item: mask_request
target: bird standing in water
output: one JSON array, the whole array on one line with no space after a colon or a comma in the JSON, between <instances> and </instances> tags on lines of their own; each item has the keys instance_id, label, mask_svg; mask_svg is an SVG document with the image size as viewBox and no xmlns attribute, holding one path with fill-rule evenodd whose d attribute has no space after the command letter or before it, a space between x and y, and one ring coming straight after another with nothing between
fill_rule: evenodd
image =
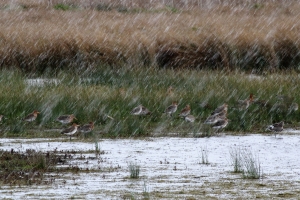
<instances>
[{"instance_id":1,"label":"bird standing in water","mask_svg":"<svg viewBox=\"0 0 300 200\"><path fill-rule=\"evenodd\" d=\"M75 124L77 123L72 123L74 124L70 127L65 129L60 133L62 134L70 136L70 142L71 140L71 136L75 134L77 132L78 128L79 125Z\"/></svg>"},{"instance_id":2,"label":"bird standing in water","mask_svg":"<svg viewBox=\"0 0 300 200\"><path fill-rule=\"evenodd\" d=\"M271 125L268 126L267 130L273 131L276 139L276 133L279 132L283 131L284 122L282 120L281 122L275 123Z\"/></svg>"}]
</instances>

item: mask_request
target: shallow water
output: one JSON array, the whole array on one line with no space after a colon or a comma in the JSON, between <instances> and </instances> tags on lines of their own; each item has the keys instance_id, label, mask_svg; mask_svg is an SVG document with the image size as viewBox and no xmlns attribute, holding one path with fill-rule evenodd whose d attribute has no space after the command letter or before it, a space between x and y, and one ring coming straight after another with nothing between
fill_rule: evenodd
<instances>
[{"instance_id":1,"label":"shallow water","mask_svg":"<svg viewBox=\"0 0 300 200\"><path fill-rule=\"evenodd\" d=\"M146 193L151 199L182 198L192 197L196 199L217 197L219 199L237 198L265 198L282 197L295 198L300 195L300 184L299 180L300 170L300 160L298 159L300 135L281 135L276 138L270 135L260 135L228 136L224 135L219 137L203 138L146 138L142 140L126 139L108 139L100 140L98 145L103 154L96 158L94 152L96 143L80 142L75 139L71 142L65 138L55 139L0 139L0 148L6 150L24 151L28 149L34 149L38 151L72 151L82 151L82 154L74 154L72 160L66 165L77 166L82 169L89 169L89 171L84 170L77 173L69 173L59 174L55 180L48 185L12 186L1 185L0 196L4 198L47 198L64 199L73 197L77 198L122 199L133 197L140 199ZM241 174L232 173L230 150L234 148L246 149L258 158L262 169L263 175L262 179L254 180L243 179ZM128 167L129 163L141 166L140 179L130 179ZM202 151L206 151L209 164L202 164Z\"/></svg>"}]
</instances>

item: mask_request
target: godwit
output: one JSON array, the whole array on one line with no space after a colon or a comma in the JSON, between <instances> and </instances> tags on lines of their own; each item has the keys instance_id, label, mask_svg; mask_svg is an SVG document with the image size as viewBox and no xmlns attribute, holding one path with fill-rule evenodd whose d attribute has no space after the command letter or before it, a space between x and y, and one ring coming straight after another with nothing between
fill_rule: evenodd
<instances>
[{"instance_id":1,"label":"godwit","mask_svg":"<svg viewBox=\"0 0 300 200\"><path fill-rule=\"evenodd\" d=\"M226 127L228 123L228 119L226 118L222 119L219 119L212 127L212 128L217 130L218 131L220 129L222 129Z\"/></svg>"},{"instance_id":2,"label":"godwit","mask_svg":"<svg viewBox=\"0 0 300 200\"><path fill-rule=\"evenodd\" d=\"M213 115L211 115L206 119L204 123L207 124L214 124L221 119L225 119L227 116L227 110L224 110L220 112Z\"/></svg>"},{"instance_id":3,"label":"godwit","mask_svg":"<svg viewBox=\"0 0 300 200\"><path fill-rule=\"evenodd\" d=\"M191 105L186 105L184 109L182 109L179 115L181 117L185 117L190 114L191 109L190 106Z\"/></svg>"},{"instance_id":4,"label":"godwit","mask_svg":"<svg viewBox=\"0 0 300 200\"><path fill-rule=\"evenodd\" d=\"M224 103L224 104L216 108L211 114L212 115L217 115L222 112L227 114L228 108L228 104Z\"/></svg>"},{"instance_id":5,"label":"godwit","mask_svg":"<svg viewBox=\"0 0 300 200\"><path fill-rule=\"evenodd\" d=\"M139 115L143 112L142 111L143 106L141 105L138 106L134 108L133 109L130 114L133 115Z\"/></svg>"},{"instance_id":6,"label":"godwit","mask_svg":"<svg viewBox=\"0 0 300 200\"><path fill-rule=\"evenodd\" d=\"M77 132L78 128L79 125L75 124L77 123L72 123L74 124L70 127L65 129L60 133L62 134L70 136L70 142L71 140L71 136L75 134Z\"/></svg>"},{"instance_id":7,"label":"godwit","mask_svg":"<svg viewBox=\"0 0 300 200\"><path fill-rule=\"evenodd\" d=\"M36 110L34 110L31 114L27 115L23 120L28 122L32 122L33 121L37 118L37 115L41 112L39 112Z\"/></svg>"},{"instance_id":8,"label":"godwit","mask_svg":"<svg viewBox=\"0 0 300 200\"><path fill-rule=\"evenodd\" d=\"M189 114L190 115L186 115L185 117L185 121L193 123L195 121L195 117L194 116Z\"/></svg>"},{"instance_id":9,"label":"godwit","mask_svg":"<svg viewBox=\"0 0 300 200\"><path fill-rule=\"evenodd\" d=\"M178 102L173 102L171 106L170 104L169 108L168 106L164 112L165 113L166 113L170 116L177 111L178 104L176 103Z\"/></svg>"},{"instance_id":10,"label":"godwit","mask_svg":"<svg viewBox=\"0 0 300 200\"><path fill-rule=\"evenodd\" d=\"M281 122L275 123L269 126L268 126L267 130L273 131L275 135L275 139L276 137L276 132L280 132L283 131L284 122L282 120Z\"/></svg>"},{"instance_id":11,"label":"godwit","mask_svg":"<svg viewBox=\"0 0 300 200\"><path fill-rule=\"evenodd\" d=\"M253 100L253 94L250 94L250 97L248 99L242 100L238 100L237 104L237 108L241 111L242 110L246 110L249 106L251 102L252 104Z\"/></svg>"},{"instance_id":12,"label":"godwit","mask_svg":"<svg viewBox=\"0 0 300 200\"><path fill-rule=\"evenodd\" d=\"M142 110L141 115L150 115L151 113L146 107L142 106Z\"/></svg>"},{"instance_id":13,"label":"godwit","mask_svg":"<svg viewBox=\"0 0 300 200\"><path fill-rule=\"evenodd\" d=\"M84 133L88 133L92 131L94 128L94 122L89 122L89 123L84 125L79 128L80 132Z\"/></svg>"},{"instance_id":14,"label":"godwit","mask_svg":"<svg viewBox=\"0 0 300 200\"><path fill-rule=\"evenodd\" d=\"M70 123L75 119L77 118L72 114L70 115L64 115L60 116L55 120L58 121L63 124L67 124Z\"/></svg>"},{"instance_id":15,"label":"godwit","mask_svg":"<svg viewBox=\"0 0 300 200\"><path fill-rule=\"evenodd\" d=\"M141 105L140 105L136 107L131 111L132 116L133 115L148 115L152 113L145 107Z\"/></svg>"}]
</instances>

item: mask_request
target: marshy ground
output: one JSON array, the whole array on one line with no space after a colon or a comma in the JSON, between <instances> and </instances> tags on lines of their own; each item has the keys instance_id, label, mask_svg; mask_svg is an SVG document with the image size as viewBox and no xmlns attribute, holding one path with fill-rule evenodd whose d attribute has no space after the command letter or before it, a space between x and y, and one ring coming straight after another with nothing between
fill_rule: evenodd
<instances>
[{"instance_id":1,"label":"marshy ground","mask_svg":"<svg viewBox=\"0 0 300 200\"><path fill-rule=\"evenodd\" d=\"M13 148L15 152L24 153L30 149L47 153L60 155L63 161L54 165L52 171L46 172L38 169L35 173L25 173L19 176L29 176L30 182L22 184L16 180L4 185L5 177L2 177L0 193L2 197L8 198L65 198L138 199L225 199L241 198L245 199L264 198L298 198L300 191L300 186L298 178L300 171L299 162L296 158L298 154L299 135L280 135L278 139L271 135L258 135L230 136L222 135L218 137L204 138L154 138L132 139L100 139L96 144L101 153L97 155L95 142L75 140L70 143L67 138L49 139L0 139L1 149L10 152ZM230 151L237 148L246 149L249 154L253 154L261 166L261 177L257 179L251 179L243 178L243 173L233 173L234 168ZM129 164L134 164L140 167L139 179L130 178ZM203 164L203 155L208 160Z\"/></svg>"}]
</instances>

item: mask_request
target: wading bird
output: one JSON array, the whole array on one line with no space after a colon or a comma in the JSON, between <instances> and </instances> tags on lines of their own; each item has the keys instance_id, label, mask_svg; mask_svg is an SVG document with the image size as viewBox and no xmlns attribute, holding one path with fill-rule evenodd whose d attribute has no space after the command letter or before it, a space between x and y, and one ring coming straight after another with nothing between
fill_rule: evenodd
<instances>
[{"instance_id":1,"label":"wading bird","mask_svg":"<svg viewBox=\"0 0 300 200\"><path fill-rule=\"evenodd\" d=\"M279 132L283 131L284 122L282 120L281 122L275 123L271 125L268 126L267 130L273 131L276 139L276 133Z\"/></svg>"},{"instance_id":2,"label":"wading bird","mask_svg":"<svg viewBox=\"0 0 300 200\"><path fill-rule=\"evenodd\" d=\"M182 109L179 115L179 117L185 117L190 114L191 110L190 105L186 105L184 109Z\"/></svg>"},{"instance_id":3,"label":"wading bird","mask_svg":"<svg viewBox=\"0 0 300 200\"><path fill-rule=\"evenodd\" d=\"M253 94L250 94L249 98L244 100L238 100L237 103L237 107L240 111L245 110L249 107L250 104L254 101L253 98Z\"/></svg>"},{"instance_id":4,"label":"wading bird","mask_svg":"<svg viewBox=\"0 0 300 200\"><path fill-rule=\"evenodd\" d=\"M131 111L131 115L148 115L152 113L145 107L141 105L140 105L136 107Z\"/></svg>"},{"instance_id":5,"label":"wading bird","mask_svg":"<svg viewBox=\"0 0 300 200\"><path fill-rule=\"evenodd\" d=\"M193 123L195 121L195 117L194 116L189 114L190 115L185 116L185 121Z\"/></svg>"},{"instance_id":6,"label":"wading bird","mask_svg":"<svg viewBox=\"0 0 300 200\"><path fill-rule=\"evenodd\" d=\"M37 116L40 112L39 112L36 110L33 111L33 112L26 116L23 120L28 122L32 122L32 121L36 120Z\"/></svg>"},{"instance_id":7,"label":"wading bird","mask_svg":"<svg viewBox=\"0 0 300 200\"><path fill-rule=\"evenodd\" d=\"M89 123L84 125L79 128L79 131L83 133L87 133L91 132L94 128L94 122L89 122Z\"/></svg>"},{"instance_id":8,"label":"wading bird","mask_svg":"<svg viewBox=\"0 0 300 200\"><path fill-rule=\"evenodd\" d=\"M73 122L74 118L75 119L77 118L72 114L70 115L64 115L60 116L55 120L63 124L68 124L72 122Z\"/></svg>"},{"instance_id":9,"label":"wading bird","mask_svg":"<svg viewBox=\"0 0 300 200\"><path fill-rule=\"evenodd\" d=\"M71 140L71 136L75 134L77 132L78 128L79 124L78 126L76 123L73 123L71 127L65 129L60 133L62 134L70 136L70 142Z\"/></svg>"},{"instance_id":10,"label":"wading bird","mask_svg":"<svg viewBox=\"0 0 300 200\"><path fill-rule=\"evenodd\" d=\"M211 117L213 115L217 115L221 113L226 113L227 115L228 108L228 104L224 103L224 104L216 108L211 114Z\"/></svg>"},{"instance_id":11,"label":"wading bird","mask_svg":"<svg viewBox=\"0 0 300 200\"><path fill-rule=\"evenodd\" d=\"M178 102L174 102L169 106L168 106L164 112L165 113L169 115L169 116L173 116L171 115L177 111L178 104L176 103Z\"/></svg>"}]
</instances>

